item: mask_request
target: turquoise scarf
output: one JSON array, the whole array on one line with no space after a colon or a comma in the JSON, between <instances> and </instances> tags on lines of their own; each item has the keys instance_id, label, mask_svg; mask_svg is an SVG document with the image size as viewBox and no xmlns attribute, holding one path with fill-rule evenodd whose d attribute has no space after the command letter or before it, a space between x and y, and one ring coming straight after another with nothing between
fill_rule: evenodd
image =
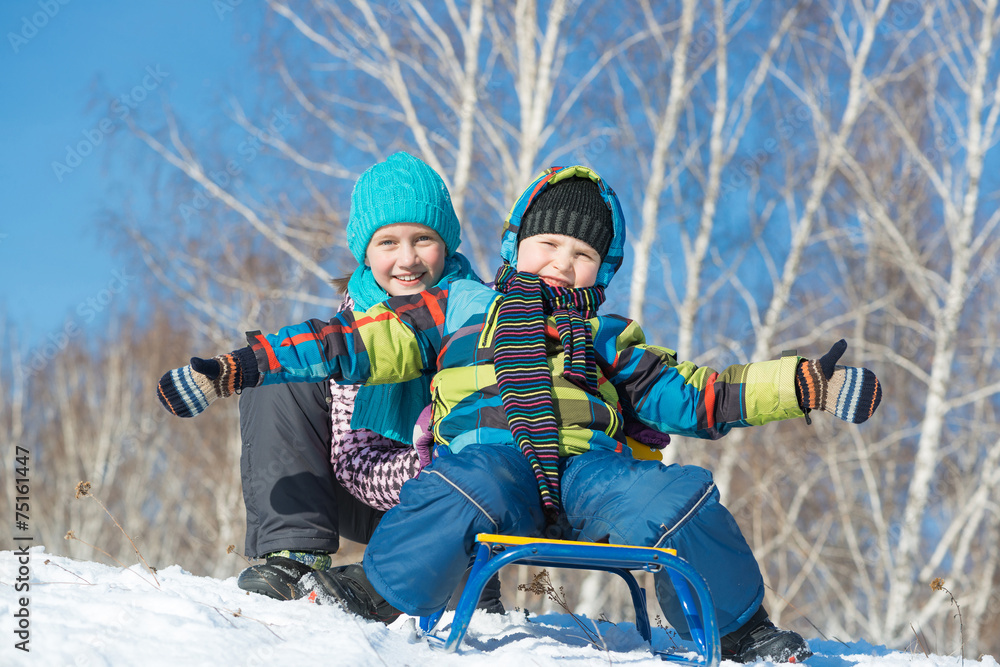
<instances>
[{"instance_id":1,"label":"turquoise scarf","mask_svg":"<svg viewBox=\"0 0 1000 667\"><path fill-rule=\"evenodd\" d=\"M421 411L430 403L430 375L424 375L416 379L401 383L366 386L361 387L357 395L351 422L351 429L368 429L396 441L411 444L413 428ZM378 285L369 267L361 265L352 275L348 285L348 293L354 302L356 311L363 312L388 299L389 295ZM480 280L473 270L468 260L459 252L446 258L443 275L435 287L441 287L454 280L463 279ZM384 407L392 405L396 409L388 410Z\"/></svg>"}]
</instances>

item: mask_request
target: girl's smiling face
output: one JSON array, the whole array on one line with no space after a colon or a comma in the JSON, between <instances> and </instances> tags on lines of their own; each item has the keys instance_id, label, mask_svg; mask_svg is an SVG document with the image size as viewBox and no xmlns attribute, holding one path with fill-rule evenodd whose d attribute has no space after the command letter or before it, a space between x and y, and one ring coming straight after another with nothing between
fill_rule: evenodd
<instances>
[{"instance_id":1,"label":"girl's smiling face","mask_svg":"<svg viewBox=\"0 0 1000 667\"><path fill-rule=\"evenodd\" d=\"M381 227L373 235L366 250L365 263L370 268L377 283L391 296L416 294L436 285L442 276L447 253L445 245L440 236L429 227L416 223L398 223Z\"/></svg>"}]
</instances>

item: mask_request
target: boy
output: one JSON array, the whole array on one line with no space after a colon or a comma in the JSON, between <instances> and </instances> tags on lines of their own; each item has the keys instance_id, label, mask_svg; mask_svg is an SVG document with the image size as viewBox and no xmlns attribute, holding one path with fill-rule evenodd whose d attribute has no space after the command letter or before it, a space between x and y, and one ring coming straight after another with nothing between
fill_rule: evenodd
<instances>
[{"instance_id":1,"label":"boy","mask_svg":"<svg viewBox=\"0 0 1000 667\"><path fill-rule=\"evenodd\" d=\"M659 431L715 439L733 428L801 416L809 409L822 408L857 424L868 418L880 402L881 390L871 371L834 366L847 344L840 342L819 362L789 357L776 361L730 367L721 373L677 362L671 350L646 345L641 329L622 316L596 316L606 286L621 264L626 230L617 197L592 170L580 167L548 168L519 198L505 224L496 290L466 281L391 300L355 317L349 313L285 328L276 335L247 334L251 346L210 360L198 359L160 379L160 400L177 415L194 416L214 400L248 386L331 377L339 381L394 382L431 373L437 459L401 491L399 505L388 512L369 543L363 563L304 577L299 592L314 591L367 618L389 619L399 612L425 616L441 608L467 566L478 532L524 535L561 534L563 538L675 548L706 578L713 593L725 657L744 662L801 660L811 655L801 636L775 628L761 605L764 585L756 562L730 513L722 506L710 473L700 468L635 460L625 454L624 413ZM656 592L667 620L683 635L687 628L667 576L657 576Z\"/></svg>"}]
</instances>

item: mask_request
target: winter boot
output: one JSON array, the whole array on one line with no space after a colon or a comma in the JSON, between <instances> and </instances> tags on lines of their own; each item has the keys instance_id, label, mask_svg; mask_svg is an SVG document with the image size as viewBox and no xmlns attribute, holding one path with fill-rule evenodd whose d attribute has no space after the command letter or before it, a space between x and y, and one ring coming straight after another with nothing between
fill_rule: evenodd
<instances>
[{"instance_id":1,"label":"winter boot","mask_svg":"<svg viewBox=\"0 0 1000 667\"><path fill-rule=\"evenodd\" d=\"M763 660L777 663L782 662L794 663L803 661L812 655L804 639L795 632L779 629L771 622L765 609L761 606L743 626L721 638L721 651L723 660L732 660L742 663L748 663Z\"/></svg>"},{"instance_id":2,"label":"winter boot","mask_svg":"<svg viewBox=\"0 0 1000 667\"><path fill-rule=\"evenodd\" d=\"M356 563L332 569L311 573L303 577L297 584L298 595L322 604L338 604L345 610L368 620L376 620L390 625L401 613L387 602L370 584L361 565Z\"/></svg>"},{"instance_id":3,"label":"winter boot","mask_svg":"<svg viewBox=\"0 0 1000 667\"><path fill-rule=\"evenodd\" d=\"M505 614L505 609L501 601L501 585L498 572L486 583L476 609L482 609L491 614Z\"/></svg>"},{"instance_id":4,"label":"winter boot","mask_svg":"<svg viewBox=\"0 0 1000 667\"><path fill-rule=\"evenodd\" d=\"M495 614L505 614L505 609L501 601L501 586L498 572L486 583L476 608L484 610L488 613ZM447 611L454 611L456 608L468 579L468 577L471 572L471 568L465 572L465 573L446 607Z\"/></svg>"},{"instance_id":5,"label":"winter boot","mask_svg":"<svg viewBox=\"0 0 1000 667\"><path fill-rule=\"evenodd\" d=\"M315 570L328 568L332 562L330 556L324 553L294 552L288 550L266 554L264 563L248 567L239 576L237 585L240 589L281 600L297 599L296 583L305 575Z\"/></svg>"}]
</instances>

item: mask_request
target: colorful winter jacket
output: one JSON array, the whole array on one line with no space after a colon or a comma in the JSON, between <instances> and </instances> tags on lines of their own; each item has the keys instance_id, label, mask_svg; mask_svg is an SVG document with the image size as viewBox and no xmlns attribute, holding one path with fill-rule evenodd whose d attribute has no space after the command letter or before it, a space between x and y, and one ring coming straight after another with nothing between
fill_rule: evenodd
<instances>
[{"instance_id":1,"label":"colorful winter jacket","mask_svg":"<svg viewBox=\"0 0 1000 667\"><path fill-rule=\"evenodd\" d=\"M327 322L315 320L284 328L273 336L251 331L247 338L256 356L262 384L332 379L338 382L386 383L412 379L423 373L432 375L435 441L457 451L471 444L513 445L493 368L496 316L501 294L477 282L460 280L414 295L394 297L364 313L342 312ZM562 377L563 353L552 320L546 347L552 371L554 409L560 424L560 455L567 456L594 450L624 451L623 411L660 432L715 439L737 426L757 425L803 415L795 395L794 380L798 357L790 356L775 361L731 366L721 372L678 360L672 350L647 344L639 325L623 317L611 315L589 319L599 373L599 395L594 395ZM549 169L520 196L504 226L501 256L516 267L516 239L521 213L548 184L572 176L588 177L597 182L613 214L614 238L596 279L604 287L621 264L625 237L624 222L617 196L594 172L581 166Z\"/></svg>"}]
</instances>

